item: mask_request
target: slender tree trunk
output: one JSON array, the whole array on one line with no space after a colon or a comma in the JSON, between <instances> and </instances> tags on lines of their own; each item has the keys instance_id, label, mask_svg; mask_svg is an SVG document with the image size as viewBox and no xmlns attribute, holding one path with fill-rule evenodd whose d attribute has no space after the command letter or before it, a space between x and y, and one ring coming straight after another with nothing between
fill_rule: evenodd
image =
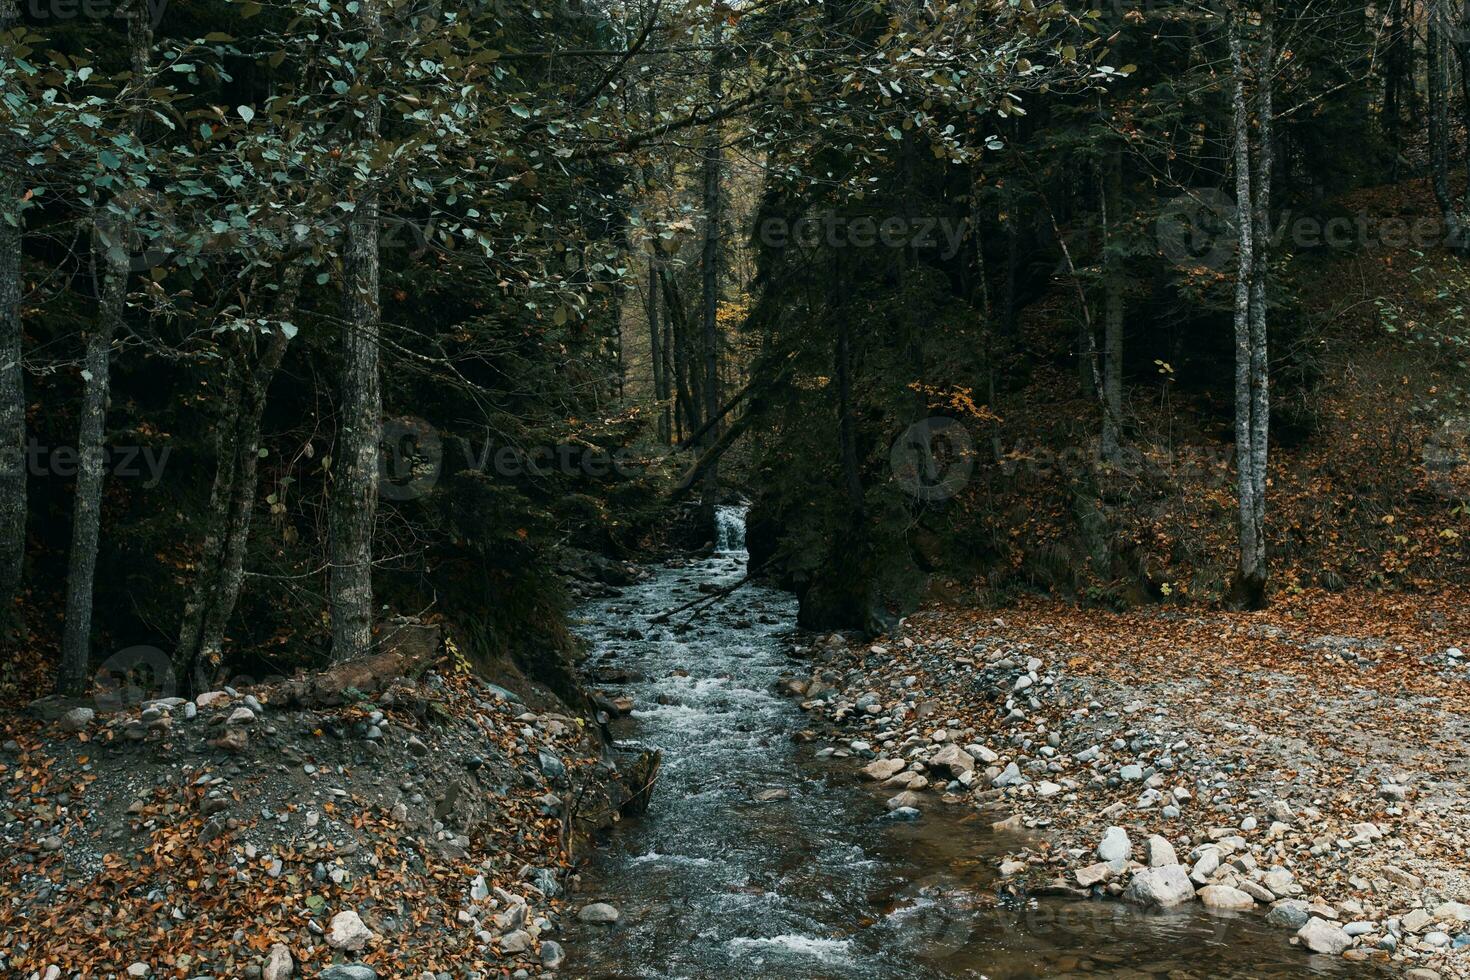
<instances>
[{"instance_id":1,"label":"slender tree trunk","mask_svg":"<svg viewBox=\"0 0 1470 980\"><path fill-rule=\"evenodd\" d=\"M1102 456L1105 461L1117 461L1121 444L1123 345L1124 308L1124 273L1119 244L1114 240L1122 212L1122 150L1116 148L1110 156L1105 177L1104 220L1106 229L1105 282L1103 394L1107 409L1103 414L1102 443Z\"/></svg>"},{"instance_id":2,"label":"slender tree trunk","mask_svg":"<svg viewBox=\"0 0 1470 980\"><path fill-rule=\"evenodd\" d=\"M121 327L126 303L129 267L125 253L119 261L117 248L99 247L94 259L101 276L98 321L86 337L82 372L83 393L77 451L78 462L73 511L73 531L69 559L63 637L60 688L63 693L80 694L85 690L90 660L95 569L97 560L104 475L104 449L110 378L110 353L113 338Z\"/></svg>"},{"instance_id":3,"label":"slender tree trunk","mask_svg":"<svg viewBox=\"0 0 1470 980\"><path fill-rule=\"evenodd\" d=\"M666 399L661 330L659 321L660 303L656 252L650 254L648 262L647 293L645 306L650 338L650 365L655 399L659 406L658 432L661 443L667 445L671 439L669 406ZM656 241L652 248L658 248Z\"/></svg>"},{"instance_id":4,"label":"slender tree trunk","mask_svg":"<svg viewBox=\"0 0 1470 980\"><path fill-rule=\"evenodd\" d=\"M379 476L379 448L382 409L379 369L380 300L379 293L379 213L375 188L360 188L347 230L343 268L343 327L341 393L330 510L330 599L333 633L332 660L338 662L368 654L372 646L373 610L372 555ZM377 97L369 89L355 128L357 151L372 157L378 140L381 110ZM361 0L357 23L374 53L381 53L382 41L379 0Z\"/></svg>"},{"instance_id":5,"label":"slender tree trunk","mask_svg":"<svg viewBox=\"0 0 1470 980\"><path fill-rule=\"evenodd\" d=\"M93 251L94 281L99 281L97 321L85 338L82 375L83 391L77 449L78 463L73 512L73 533L69 555L59 687L64 694L80 694L86 687L90 660L94 591L104 479L104 452L110 381L110 356L113 339L124 326L130 270L129 250L133 223L126 217L104 221L95 236ZM132 0L126 14L133 86L140 87L147 83L152 42L147 10L142 0ZM135 112L130 126L134 135L142 134L142 116Z\"/></svg>"},{"instance_id":6,"label":"slender tree trunk","mask_svg":"<svg viewBox=\"0 0 1470 980\"><path fill-rule=\"evenodd\" d=\"M832 299L831 306L837 325L834 354L834 369L837 395L838 445L844 487L848 500L851 526L855 532L860 530L864 521L865 501L857 453L851 378L852 360L850 322L840 309L843 297L842 278L837 256L834 250L831 278Z\"/></svg>"},{"instance_id":7,"label":"slender tree trunk","mask_svg":"<svg viewBox=\"0 0 1470 980\"><path fill-rule=\"evenodd\" d=\"M1448 243L1454 250L1462 250L1466 245L1459 213L1449 188L1449 111L1448 58L1442 24L1436 15L1428 18L1427 48L1427 85L1431 179L1434 194L1441 211Z\"/></svg>"},{"instance_id":8,"label":"slender tree trunk","mask_svg":"<svg viewBox=\"0 0 1470 980\"><path fill-rule=\"evenodd\" d=\"M668 274L666 269L660 268L659 272L669 317L671 336L666 344L673 349L673 367L676 402L676 420L680 422L678 436L682 442L683 432L697 431L701 427L699 405L691 388L691 369L688 340L689 326L687 312L675 280Z\"/></svg>"},{"instance_id":9,"label":"slender tree trunk","mask_svg":"<svg viewBox=\"0 0 1470 980\"><path fill-rule=\"evenodd\" d=\"M23 375L21 366L23 326L21 315L22 280L21 275L23 220L19 210L21 182L8 172L0 175L0 627L9 619L21 586L26 536L27 498L27 475L24 450L25 434L25 407Z\"/></svg>"},{"instance_id":10,"label":"slender tree trunk","mask_svg":"<svg viewBox=\"0 0 1470 980\"><path fill-rule=\"evenodd\" d=\"M190 598L185 607L174 665L179 676L194 676L197 670L215 668L222 658L224 633L237 602L243 580L245 552L253 517L258 481L259 442L267 393L291 339L285 330L278 328L269 336L256 364L250 365L242 355L236 370L229 413L217 430L216 445L217 466L210 501L210 521ZM301 266L288 268L277 307L277 317L284 322L293 316L302 276Z\"/></svg>"},{"instance_id":11,"label":"slender tree trunk","mask_svg":"<svg viewBox=\"0 0 1470 980\"><path fill-rule=\"evenodd\" d=\"M703 157L703 204L705 231L701 258L702 290L703 401L705 419L715 419L721 406L719 369L719 327L718 322L722 208L722 132L719 123L707 127ZM711 104L719 104L722 88L722 54L719 50L721 31L716 26L715 45L708 76L708 93ZM704 474L702 505L707 511L713 508L718 491L718 463L711 465ZM719 438L719 426L717 422L706 435L706 444L712 446Z\"/></svg>"},{"instance_id":12,"label":"slender tree trunk","mask_svg":"<svg viewBox=\"0 0 1470 980\"><path fill-rule=\"evenodd\" d=\"M27 506L27 475L24 453L25 431L25 403L23 373L21 368L23 327L21 314L23 237L24 221L20 208L23 185L19 174L10 171L7 161L0 163L0 629L4 628L14 609L21 585L25 553ZM15 0L0 0L0 34L9 29L18 20ZM8 43L0 40L0 62L11 57Z\"/></svg>"},{"instance_id":13,"label":"slender tree trunk","mask_svg":"<svg viewBox=\"0 0 1470 980\"><path fill-rule=\"evenodd\" d=\"M1265 571L1261 562L1262 550L1255 493L1260 483L1254 470L1258 459L1254 443L1256 429L1252 419L1255 397L1251 304L1255 254L1249 112L1246 95L1246 73L1240 24L1233 17L1230 26L1230 45L1233 79L1233 164L1235 172L1238 247L1234 310L1235 368L1235 423L1237 468L1239 563L1232 591L1238 604L1257 605L1264 587Z\"/></svg>"},{"instance_id":14,"label":"slender tree trunk","mask_svg":"<svg viewBox=\"0 0 1470 980\"><path fill-rule=\"evenodd\" d=\"M1250 333L1251 345L1252 429L1253 520L1256 544L1255 566L1259 569L1260 589L1263 595L1268 570L1265 523L1266 507L1266 487L1269 458L1269 428L1270 410L1267 282L1269 271L1271 236L1271 185L1274 167L1273 121L1274 113L1274 2L1266 0L1261 15L1261 45L1257 73L1258 156L1251 219L1254 225L1253 243L1255 250L1252 263Z\"/></svg>"},{"instance_id":15,"label":"slender tree trunk","mask_svg":"<svg viewBox=\"0 0 1470 980\"><path fill-rule=\"evenodd\" d=\"M1384 90L1382 115L1385 134L1395 153L1394 169L1396 174L1398 166L1397 156L1401 150L1401 95L1405 82L1404 74L1405 68L1404 47L1407 42L1405 16L1405 0L1390 0L1388 37L1385 53Z\"/></svg>"}]
</instances>

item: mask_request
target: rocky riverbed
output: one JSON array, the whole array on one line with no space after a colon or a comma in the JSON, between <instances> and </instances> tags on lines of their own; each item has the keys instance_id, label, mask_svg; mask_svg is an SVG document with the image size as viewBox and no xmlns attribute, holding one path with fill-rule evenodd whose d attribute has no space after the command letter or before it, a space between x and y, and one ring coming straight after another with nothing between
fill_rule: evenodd
<instances>
[{"instance_id":1,"label":"rocky riverbed","mask_svg":"<svg viewBox=\"0 0 1470 980\"><path fill-rule=\"evenodd\" d=\"M920 613L872 644L829 636L795 650L810 665L782 683L809 714L818 756L847 761L856 776L880 786L892 813L912 819L947 810L980 810L1012 841L995 863L1013 890L1034 895L1108 897L1152 909L1196 904L1229 914L1258 915L1309 963L1332 957L1428 980L1470 977L1470 808L1467 804L1470 674L1461 650L1463 602L1422 600L1421 616L1401 605L1372 617L1373 600L1338 596L1278 605L1271 613L1237 614L1161 610L1115 615L1039 601L1008 610L938 609ZM1347 619L1355 633L1327 632Z\"/></svg>"}]
</instances>

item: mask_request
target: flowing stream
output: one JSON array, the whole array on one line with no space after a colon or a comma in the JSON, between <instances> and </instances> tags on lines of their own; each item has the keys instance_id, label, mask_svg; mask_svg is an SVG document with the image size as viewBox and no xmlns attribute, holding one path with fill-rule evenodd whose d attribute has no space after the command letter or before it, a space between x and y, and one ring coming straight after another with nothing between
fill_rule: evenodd
<instances>
[{"instance_id":1,"label":"flowing stream","mask_svg":"<svg viewBox=\"0 0 1470 980\"><path fill-rule=\"evenodd\" d=\"M580 629L590 644L590 674L620 681L596 686L635 698L637 708L613 727L620 741L662 749L665 763L647 815L624 823L586 871L574 903L609 902L623 913L616 927L574 925L567 936L566 976L592 978L736 978L1147 977L1194 978L1347 975L1348 963L1305 954L1254 916L1189 909L1150 915L1115 902L1002 899L994 863L1006 843L989 829L996 815L932 801L917 823L889 821L880 795L859 784L851 762L819 763L810 746L792 740L805 723L798 706L773 691L776 680L802 666L790 656L796 602L787 594L754 585L658 624L652 618L744 576L743 510L723 507L717 514L717 552L710 558L660 568L653 578L585 608Z\"/></svg>"}]
</instances>

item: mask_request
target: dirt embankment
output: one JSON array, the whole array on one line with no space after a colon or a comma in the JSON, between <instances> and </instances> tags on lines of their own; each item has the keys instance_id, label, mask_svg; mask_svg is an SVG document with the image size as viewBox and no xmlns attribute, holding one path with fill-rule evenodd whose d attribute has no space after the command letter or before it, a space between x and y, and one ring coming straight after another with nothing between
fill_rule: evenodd
<instances>
[{"instance_id":1,"label":"dirt embankment","mask_svg":"<svg viewBox=\"0 0 1470 980\"><path fill-rule=\"evenodd\" d=\"M351 684L277 684L150 700L110 713L91 704L42 704L36 713L0 717L0 890L0 974L19 977L321 977L329 980L479 975L529 975L556 968L563 955L556 938L570 856L578 837L610 822L629 795L612 766L596 719L579 717L542 687L515 679L503 687L480 679L442 655L414 679L357 671Z\"/></svg>"}]
</instances>

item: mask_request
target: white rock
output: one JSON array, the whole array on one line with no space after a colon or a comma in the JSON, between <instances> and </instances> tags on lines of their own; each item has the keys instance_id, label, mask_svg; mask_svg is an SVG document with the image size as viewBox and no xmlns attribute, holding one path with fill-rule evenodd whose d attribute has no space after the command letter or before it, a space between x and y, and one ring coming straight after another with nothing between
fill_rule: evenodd
<instances>
[{"instance_id":1,"label":"white rock","mask_svg":"<svg viewBox=\"0 0 1470 980\"><path fill-rule=\"evenodd\" d=\"M1352 938L1341 928L1335 924L1319 917L1313 916L1297 933L1298 938L1310 951L1331 955L1339 955L1354 944Z\"/></svg>"},{"instance_id":2,"label":"white rock","mask_svg":"<svg viewBox=\"0 0 1470 980\"><path fill-rule=\"evenodd\" d=\"M1123 893L1123 898L1127 901L1148 907L1166 908L1189 902L1194 898L1195 892L1182 865L1170 865L1165 867L1145 869L1136 873Z\"/></svg>"},{"instance_id":3,"label":"white rock","mask_svg":"<svg viewBox=\"0 0 1470 980\"><path fill-rule=\"evenodd\" d=\"M1155 834L1150 836L1144 843L1145 862L1151 869L1179 863L1175 850L1168 840L1160 835Z\"/></svg>"},{"instance_id":4,"label":"white rock","mask_svg":"<svg viewBox=\"0 0 1470 980\"><path fill-rule=\"evenodd\" d=\"M578 920L585 923L606 924L616 923L621 917L620 912L611 905L604 903L594 903L583 907L578 915Z\"/></svg>"},{"instance_id":5,"label":"white rock","mask_svg":"<svg viewBox=\"0 0 1470 980\"><path fill-rule=\"evenodd\" d=\"M327 944L335 949L350 951L361 951L376 935L363 923L356 911L346 910L336 914L331 921L327 937Z\"/></svg>"},{"instance_id":6,"label":"white rock","mask_svg":"<svg viewBox=\"0 0 1470 980\"><path fill-rule=\"evenodd\" d=\"M1123 828L1116 826L1111 826L1106 829L1103 838L1096 850L1097 856L1102 860L1118 865L1127 862L1132 856L1133 845L1127 833Z\"/></svg>"},{"instance_id":7,"label":"white rock","mask_svg":"<svg viewBox=\"0 0 1470 980\"><path fill-rule=\"evenodd\" d=\"M277 943L272 946L261 972L262 980L288 980L292 977L294 970L294 962L289 950L284 944Z\"/></svg>"},{"instance_id":8,"label":"white rock","mask_svg":"<svg viewBox=\"0 0 1470 980\"><path fill-rule=\"evenodd\" d=\"M1218 909L1249 909L1254 907L1255 901L1253 897L1240 889L1224 885L1210 885L1199 890L1198 895L1200 899L1206 907Z\"/></svg>"}]
</instances>

